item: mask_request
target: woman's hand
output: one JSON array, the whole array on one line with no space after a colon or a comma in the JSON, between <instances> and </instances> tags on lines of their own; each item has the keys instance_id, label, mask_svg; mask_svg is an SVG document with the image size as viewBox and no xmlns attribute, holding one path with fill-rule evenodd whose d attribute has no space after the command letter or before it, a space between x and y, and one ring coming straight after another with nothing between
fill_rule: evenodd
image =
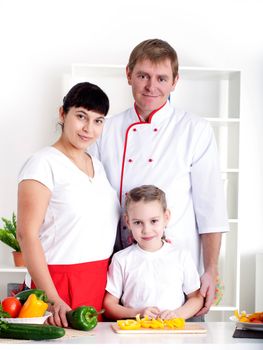
<instances>
[{"instance_id":1,"label":"woman's hand","mask_svg":"<svg viewBox=\"0 0 263 350\"><path fill-rule=\"evenodd\" d=\"M162 319L171 319L176 318L179 316L176 314L176 310L166 310L162 311L161 313L159 313L158 317L160 317Z\"/></svg>"},{"instance_id":2,"label":"woman's hand","mask_svg":"<svg viewBox=\"0 0 263 350\"><path fill-rule=\"evenodd\" d=\"M47 323L51 325L62 327L68 327L68 324L66 316L66 312L71 310L71 308L61 299L59 299L55 301L53 305L50 305L49 310L51 313L52 311L52 316L51 316L47 319Z\"/></svg>"}]
</instances>

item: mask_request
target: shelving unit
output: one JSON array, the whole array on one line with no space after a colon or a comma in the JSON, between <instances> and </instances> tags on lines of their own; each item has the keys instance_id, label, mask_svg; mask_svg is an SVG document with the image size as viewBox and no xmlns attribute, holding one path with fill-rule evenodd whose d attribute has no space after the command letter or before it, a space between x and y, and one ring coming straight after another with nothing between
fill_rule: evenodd
<instances>
[{"instance_id":1,"label":"shelving unit","mask_svg":"<svg viewBox=\"0 0 263 350\"><path fill-rule=\"evenodd\" d=\"M181 67L179 72L180 78L174 92L170 96L171 103L185 110L190 111L207 119L212 125L218 145L220 164L227 203L230 228L230 232L223 235L219 264L220 275L225 287L224 295L220 304L213 307L207 319L216 320L227 320L228 313L232 314L234 309L239 308L239 288L240 280L239 241L238 237L239 225L238 207L239 199L238 193L239 179L239 142L240 120L240 84L241 72L237 70L224 70L193 67ZM110 106L109 117L131 106L133 102L131 90L126 81L125 66L119 65L101 65L73 64L71 75L64 75L63 80L62 92L63 96L76 82L89 81L98 85L106 92L110 100ZM1 282L2 286L2 276L6 275L10 279L13 274L24 277L25 270L5 267L0 270Z\"/></svg>"},{"instance_id":2,"label":"shelving unit","mask_svg":"<svg viewBox=\"0 0 263 350\"><path fill-rule=\"evenodd\" d=\"M218 147L220 165L227 204L230 232L223 235L219 261L219 271L224 287L224 295L219 305L212 307L210 312L207 317L208 320L228 320L228 316L232 314L234 310L239 308L240 265L239 254L239 249L238 234L239 224L238 207L239 199L238 195L239 175L239 142L240 120L240 86L241 72L237 70L227 70L207 69L191 67L185 67L180 70L181 83L179 82L171 97L171 102L178 107L195 113L207 119L212 124Z\"/></svg>"},{"instance_id":3,"label":"shelving unit","mask_svg":"<svg viewBox=\"0 0 263 350\"><path fill-rule=\"evenodd\" d=\"M192 112L207 119L212 125L218 146L220 165L227 203L230 232L223 235L219 263L219 272L224 285L224 295L219 305L213 306L207 318L213 320L228 320L228 316L233 314L233 310L239 308L239 299L240 269L238 235L239 223L238 211L239 159L240 102L240 86L241 72L237 70L223 70L210 68L188 67L181 67L179 71L180 78L174 91L170 97L170 102L178 108ZM117 113L130 107L134 101L129 87L126 80L125 66L105 65L73 64L71 77L67 77L67 82L64 86L64 93L75 83L83 81L89 81L98 85L108 94L111 104L109 115Z\"/></svg>"},{"instance_id":4,"label":"shelving unit","mask_svg":"<svg viewBox=\"0 0 263 350\"><path fill-rule=\"evenodd\" d=\"M25 275L27 271L27 269L22 267L16 267L9 265L11 266L2 266L0 269L0 300L1 300L7 296L7 287L9 283L16 283L18 284L23 283Z\"/></svg>"}]
</instances>

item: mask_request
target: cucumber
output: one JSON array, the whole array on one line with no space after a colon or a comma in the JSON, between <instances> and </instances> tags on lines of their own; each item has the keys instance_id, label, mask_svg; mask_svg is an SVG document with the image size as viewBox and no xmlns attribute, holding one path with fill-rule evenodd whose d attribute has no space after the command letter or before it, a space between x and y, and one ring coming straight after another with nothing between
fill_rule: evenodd
<instances>
[{"instance_id":1,"label":"cucumber","mask_svg":"<svg viewBox=\"0 0 263 350\"><path fill-rule=\"evenodd\" d=\"M66 334L64 328L45 324L36 324L14 323L8 323L0 320L0 338L18 339L35 340L39 340L54 339L62 337Z\"/></svg>"}]
</instances>

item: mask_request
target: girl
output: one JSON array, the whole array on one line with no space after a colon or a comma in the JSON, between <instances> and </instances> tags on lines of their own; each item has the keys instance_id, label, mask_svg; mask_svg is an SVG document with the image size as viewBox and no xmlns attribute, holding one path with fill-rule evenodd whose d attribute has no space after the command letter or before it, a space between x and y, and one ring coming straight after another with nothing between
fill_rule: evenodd
<instances>
[{"instance_id":1,"label":"girl","mask_svg":"<svg viewBox=\"0 0 263 350\"><path fill-rule=\"evenodd\" d=\"M105 313L108 318L115 319L134 317L138 314L152 318L168 319L178 317L187 319L196 314L203 307L203 298L199 292L200 284L200 279L194 263L189 252L181 250L165 241L164 230L170 218L170 213L166 205L165 193L155 186L145 185L134 189L127 193L125 205L125 219L134 239L135 243L114 255L109 270L104 303Z\"/></svg>"}]
</instances>

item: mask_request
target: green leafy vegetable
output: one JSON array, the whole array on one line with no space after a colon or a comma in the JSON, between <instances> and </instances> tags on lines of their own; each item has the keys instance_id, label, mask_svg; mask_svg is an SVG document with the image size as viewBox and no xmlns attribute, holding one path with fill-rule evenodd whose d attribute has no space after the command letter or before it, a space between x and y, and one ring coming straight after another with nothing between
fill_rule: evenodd
<instances>
[{"instance_id":1,"label":"green leafy vegetable","mask_svg":"<svg viewBox=\"0 0 263 350\"><path fill-rule=\"evenodd\" d=\"M21 251L19 244L16 238L16 216L14 212L12 215L12 219L10 220L6 218L2 217L1 219L4 225L2 229L0 229L0 241L1 241L7 245L12 248L16 251Z\"/></svg>"}]
</instances>

